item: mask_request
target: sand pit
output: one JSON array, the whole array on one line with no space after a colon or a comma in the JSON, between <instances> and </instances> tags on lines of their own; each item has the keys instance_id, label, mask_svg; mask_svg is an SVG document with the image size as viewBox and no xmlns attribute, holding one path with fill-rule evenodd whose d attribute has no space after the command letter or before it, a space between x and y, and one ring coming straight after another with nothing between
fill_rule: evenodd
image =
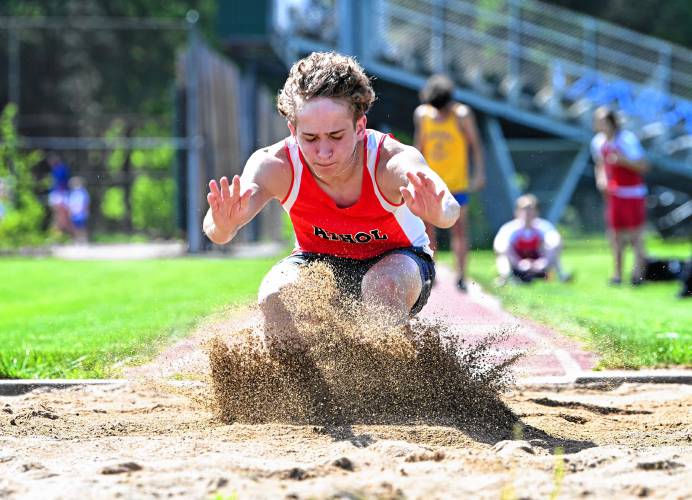
<instances>
[{"instance_id":1,"label":"sand pit","mask_svg":"<svg viewBox=\"0 0 692 500\"><path fill-rule=\"evenodd\" d=\"M250 498L689 498L692 493L692 385L629 384L607 387L512 387L508 363L493 358L489 342L470 346L445 335L445 325L421 322L406 328L379 326L335 308L329 287L321 287L314 308L292 311L303 340L301 356L283 357L260 340L255 317L246 310L201 327L198 334L162 354L154 363L128 373L132 381L120 385L37 391L20 396L0 398L0 498L146 498L153 497L210 498L217 494L239 499ZM192 380L183 383L170 380L182 376Z\"/></svg>"},{"instance_id":2,"label":"sand pit","mask_svg":"<svg viewBox=\"0 0 692 500\"><path fill-rule=\"evenodd\" d=\"M503 338L503 332L491 333L481 342L469 346L441 322L415 320L403 326L392 323L387 310L379 307L374 310L337 292L332 272L321 263L304 270L301 280L283 294L280 306L289 320L281 322L278 330L270 334L260 319L254 328L246 328L231 334L217 334L208 344L213 402L224 422L259 423L270 422L344 424L353 422L370 423L410 422L423 418L444 422L510 428L516 423L516 418L500 401L498 395L512 381L509 368L516 358L499 359L490 352L491 345Z\"/></svg>"},{"instance_id":3,"label":"sand pit","mask_svg":"<svg viewBox=\"0 0 692 500\"><path fill-rule=\"evenodd\" d=\"M689 498L692 481L692 430L690 426L692 391L689 386L661 385L624 385L610 389L513 389L501 398L523 425L514 429L473 428L430 421L329 426L310 424L228 424L176 388L142 383L113 387L96 387L32 393L22 396L0 398L0 498L131 498L154 497L209 498L215 491L242 498L456 498L547 498L557 490L561 497L622 498L632 497ZM564 456L554 455L558 446L564 449Z\"/></svg>"}]
</instances>

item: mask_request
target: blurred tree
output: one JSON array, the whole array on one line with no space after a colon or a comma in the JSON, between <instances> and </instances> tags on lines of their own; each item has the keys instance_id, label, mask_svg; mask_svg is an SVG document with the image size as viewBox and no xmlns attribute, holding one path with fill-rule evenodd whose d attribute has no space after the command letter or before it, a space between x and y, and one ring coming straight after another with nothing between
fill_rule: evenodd
<instances>
[{"instance_id":1,"label":"blurred tree","mask_svg":"<svg viewBox=\"0 0 692 500\"><path fill-rule=\"evenodd\" d=\"M9 191L8 195L9 206L5 207L3 216L0 220L0 248L40 243L43 237L42 223L44 216L44 209L34 193L36 184L31 169L41 158L40 152L32 151L27 153L19 150L17 134L13 122L16 111L16 107L10 103L2 112L0 116L0 179Z\"/></svg>"},{"instance_id":2,"label":"blurred tree","mask_svg":"<svg viewBox=\"0 0 692 500\"><path fill-rule=\"evenodd\" d=\"M166 136L170 133L173 117L172 88L176 72L176 56L185 46L187 34L184 30L128 29L92 29L64 27L25 29L18 31L20 46L21 97L19 109L18 126L23 135L76 136L102 136L116 118L124 120L126 129L136 128L154 118L159 122ZM191 8L200 12L200 28L207 39L214 39L216 0L125 0L117 2L102 0L4 0L0 5L0 16L45 17L61 17L72 19L83 17L120 18L127 17L167 19L185 25L185 14ZM4 105L8 96L6 79L0 79L0 106Z\"/></svg>"},{"instance_id":3,"label":"blurred tree","mask_svg":"<svg viewBox=\"0 0 692 500\"><path fill-rule=\"evenodd\" d=\"M21 82L19 110L14 119L18 132L25 136L90 137L165 137L173 134L175 116L174 91L178 60L187 43L185 15L192 8L199 12L198 28L208 43L215 44L217 0L123 0L116 2L105 0L1 0L0 16L42 18L58 24L18 30ZM101 228L114 229L113 221L118 221L120 230L129 231L133 226L159 234L172 235L170 216L174 204L172 183L167 181L173 170L174 156L169 147L153 151L134 151L118 148L102 154L67 152L74 170L87 178L94 207L100 207L92 221ZM0 74L5 75L9 67L7 52L9 38L7 30L0 30ZM142 29L117 29L108 27L109 17L115 23L125 18L143 19ZM157 29L147 25L146 19L159 19L177 23L181 29ZM0 109L8 100L8 82L6 77L0 77ZM105 21L101 27L92 28L79 18L98 18ZM144 213L143 203L157 203L154 215ZM138 176L147 176L153 169L156 173L138 182ZM161 226L155 230L152 225L160 222Z\"/></svg>"},{"instance_id":4,"label":"blurred tree","mask_svg":"<svg viewBox=\"0 0 692 500\"><path fill-rule=\"evenodd\" d=\"M638 32L656 37L688 47L692 49L692 2L688 0L639 0L635 1L627 0L549 0L548 3L560 6L620 25Z\"/></svg>"}]
</instances>

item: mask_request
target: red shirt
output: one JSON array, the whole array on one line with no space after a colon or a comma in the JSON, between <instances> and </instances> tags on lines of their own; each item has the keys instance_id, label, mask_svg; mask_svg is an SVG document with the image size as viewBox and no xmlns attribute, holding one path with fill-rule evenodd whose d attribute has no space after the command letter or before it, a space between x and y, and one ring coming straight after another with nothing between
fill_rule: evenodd
<instances>
[{"instance_id":1,"label":"red shirt","mask_svg":"<svg viewBox=\"0 0 692 500\"><path fill-rule=\"evenodd\" d=\"M515 232L510 239L510 243L513 250L520 259L528 259L535 260L541 257L543 244L543 234L539 231L532 227L530 228L523 228Z\"/></svg>"},{"instance_id":2,"label":"red shirt","mask_svg":"<svg viewBox=\"0 0 692 500\"><path fill-rule=\"evenodd\" d=\"M632 169L609 161L610 155L615 152L631 160L638 160L644 157L644 151L635 135L627 130L621 130L613 140L608 140L602 132L593 137L591 148L595 160L600 159L604 165L607 182L607 195L625 199L644 199L647 191L642 175Z\"/></svg>"},{"instance_id":3,"label":"red shirt","mask_svg":"<svg viewBox=\"0 0 692 500\"><path fill-rule=\"evenodd\" d=\"M612 142L605 142L602 148L602 154L604 161L605 171L608 183L608 192L616 192L618 188L628 186L639 186L643 184L643 176L630 168L625 167L618 164L609 162L608 159L610 154L619 152Z\"/></svg>"},{"instance_id":4,"label":"red shirt","mask_svg":"<svg viewBox=\"0 0 692 500\"><path fill-rule=\"evenodd\" d=\"M364 143L362 187L359 199L349 207L341 208L320 188L307 165L295 139L291 136L285 140L286 152L293 170L292 184L288 194L281 203L291 219L296 236L296 246L294 252L318 253L353 259L365 259L377 256L389 250L412 246L422 247L432 256L423 221L411 213L403 201L397 204L387 201L377 185L376 176L381 149L386 135L374 130L367 130Z\"/></svg>"}]
</instances>

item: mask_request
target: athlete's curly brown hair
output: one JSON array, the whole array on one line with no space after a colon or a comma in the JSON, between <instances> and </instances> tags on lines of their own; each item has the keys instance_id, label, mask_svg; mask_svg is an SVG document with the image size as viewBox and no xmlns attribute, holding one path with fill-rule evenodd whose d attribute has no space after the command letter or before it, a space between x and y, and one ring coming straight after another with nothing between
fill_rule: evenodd
<instances>
[{"instance_id":1,"label":"athlete's curly brown hair","mask_svg":"<svg viewBox=\"0 0 692 500\"><path fill-rule=\"evenodd\" d=\"M354 122L367 113L376 97L370 81L363 69L354 58L346 56L333 52L314 52L308 56L296 62L292 67L283 88L279 91L277 106L279 113L292 123L296 123L297 106L314 97L342 98L349 102L354 116Z\"/></svg>"}]
</instances>

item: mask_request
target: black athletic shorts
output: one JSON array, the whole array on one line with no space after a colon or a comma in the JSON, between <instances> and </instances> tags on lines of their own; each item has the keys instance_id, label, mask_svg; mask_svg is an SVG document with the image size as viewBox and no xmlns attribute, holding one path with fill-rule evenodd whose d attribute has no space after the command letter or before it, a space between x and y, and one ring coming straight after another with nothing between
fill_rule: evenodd
<instances>
[{"instance_id":1,"label":"black athletic shorts","mask_svg":"<svg viewBox=\"0 0 692 500\"><path fill-rule=\"evenodd\" d=\"M418 313L428 301L435 277L435 267L432 258L420 247L405 247L388 251L378 256L367 259L355 259L338 257L324 254L302 252L293 254L283 259L278 264L286 263L299 266L318 261L326 263L333 270L338 288L356 299L361 299L361 285L363 277L371 267L385 257L392 254L400 254L407 255L415 261L419 269L422 282L422 288L418 299L410 311L412 316Z\"/></svg>"}]
</instances>

